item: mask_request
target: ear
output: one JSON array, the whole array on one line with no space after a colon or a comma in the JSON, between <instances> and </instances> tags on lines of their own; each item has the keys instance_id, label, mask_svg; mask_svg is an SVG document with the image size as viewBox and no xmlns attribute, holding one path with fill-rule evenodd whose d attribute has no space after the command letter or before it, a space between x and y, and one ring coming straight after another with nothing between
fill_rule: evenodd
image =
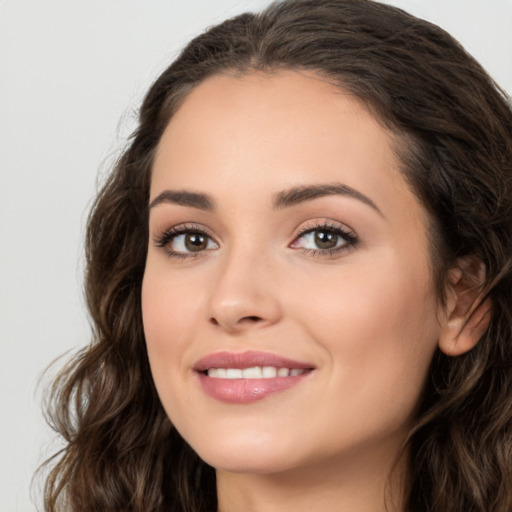
<instances>
[{"instance_id":1,"label":"ear","mask_svg":"<svg viewBox=\"0 0 512 512\"><path fill-rule=\"evenodd\" d=\"M492 304L490 298L483 300L482 296L486 273L484 263L474 258L460 258L447 274L445 289L446 305L438 343L441 351L449 356L460 356L475 347L489 325L492 309Z\"/></svg>"}]
</instances>

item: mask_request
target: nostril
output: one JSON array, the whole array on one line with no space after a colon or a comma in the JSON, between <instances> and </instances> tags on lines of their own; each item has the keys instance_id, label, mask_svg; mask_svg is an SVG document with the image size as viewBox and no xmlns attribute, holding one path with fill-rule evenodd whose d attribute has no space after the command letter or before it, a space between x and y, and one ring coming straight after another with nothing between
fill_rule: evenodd
<instances>
[{"instance_id":1,"label":"nostril","mask_svg":"<svg viewBox=\"0 0 512 512\"><path fill-rule=\"evenodd\" d=\"M233 326L237 325L246 324L252 324L260 322L263 320L261 317L254 315L249 315L251 316L246 316L242 317L235 321L235 325L234 323ZM209 321L213 326L227 325L220 321L216 318L215 317L211 317Z\"/></svg>"},{"instance_id":2,"label":"nostril","mask_svg":"<svg viewBox=\"0 0 512 512\"><path fill-rule=\"evenodd\" d=\"M263 319L257 316L247 316L240 319L240 322L247 322L252 323L257 322L262 320Z\"/></svg>"}]
</instances>

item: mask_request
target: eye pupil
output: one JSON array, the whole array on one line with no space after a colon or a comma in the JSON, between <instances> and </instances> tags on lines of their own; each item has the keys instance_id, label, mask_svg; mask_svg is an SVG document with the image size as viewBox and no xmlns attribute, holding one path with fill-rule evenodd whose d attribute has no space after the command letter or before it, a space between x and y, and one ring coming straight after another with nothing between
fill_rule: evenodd
<instances>
[{"instance_id":1,"label":"eye pupil","mask_svg":"<svg viewBox=\"0 0 512 512\"><path fill-rule=\"evenodd\" d=\"M334 248L337 244L338 238L338 234L336 233L325 231L317 231L315 234L315 244L320 248L325 249Z\"/></svg>"},{"instance_id":2,"label":"eye pupil","mask_svg":"<svg viewBox=\"0 0 512 512\"><path fill-rule=\"evenodd\" d=\"M185 238L185 245L188 251L199 251L207 248L207 237L201 234L197 233L188 233Z\"/></svg>"}]
</instances>

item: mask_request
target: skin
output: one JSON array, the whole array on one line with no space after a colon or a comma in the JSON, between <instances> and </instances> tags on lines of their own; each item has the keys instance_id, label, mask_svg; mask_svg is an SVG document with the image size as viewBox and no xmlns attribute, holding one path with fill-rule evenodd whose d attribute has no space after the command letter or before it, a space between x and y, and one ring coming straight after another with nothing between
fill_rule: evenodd
<instances>
[{"instance_id":1,"label":"skin","mask_svg":"<svg viewBox=\"0 0 512 512\"><path fill-rule=\"evenodd\" d=\"M152 374L164 408L179 432L206 462L217 469L219 508L222 512L239 510L256 511L305 510L376 512L384 510L384 483L414 414L434 351L449 322L449 315L440 310L431 273L426 212L402 178L393 148L393 138L356 99L311 74L282 71L271 74L253 73L240 77L214 76L195 88L173 117L161 139L154 164L150 203L166 190L189 191L209 195L216 205L212 211L163 200L150 209L150 238L142 295L143 319ZM200 358L218 351L241 352L259 350L310 363L316 369L296 386L249 404L226 404L205 394L192 367ZM358 198L335 193L277 209L271 206L276 194L294 187L334 183L347 185L371 200L375 207ZM348 230L357 242L332 255L316 248L312 239L300 238L299 231L326 224ZM178 236L163 247L157 242L168 228L192 224L206 231L209 242L204 250L187 254ZM394 510L400 510L400 481L393 481ZM453 310L457 294L450 293L448 303ZM169 255L172 250L181 252L181 258Z\"/></svg>"}]
</instances>

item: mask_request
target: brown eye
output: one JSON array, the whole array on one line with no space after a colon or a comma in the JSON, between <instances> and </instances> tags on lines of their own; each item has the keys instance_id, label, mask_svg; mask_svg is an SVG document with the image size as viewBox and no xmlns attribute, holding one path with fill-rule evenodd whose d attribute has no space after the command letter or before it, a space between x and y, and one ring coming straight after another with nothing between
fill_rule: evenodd
<instances>
[{"instance_id":1,"label":"brown eye","mask_svg":"<svg viewBox=\"0 0 512 512\"><path fill-rule=\"evenodd\" d=\"M175 234L176 233L168 233L158 241L158 245L163 248L171 255L185 255L194 253L198 253L210 250L217 249L218 245L205 233L190 230Z\"/></svg>"},{"instance_id":2,"label":"brown eye","mask_svg":"<svg viewBox=\"0 0 512 512\"><path fill-rule=\"evenodd\" d=\"M358 241L355 235L337 225L329 226L322 225L315 228L306 230L292 243L290 247L296 249L303 249L305 253L320 257L322 256L329 257L355 246Z\"/></svg>"},{"instance_id":3,"label":"brown eye","mask_svg":"<svg viewBox=\"0 0 512 512\"><path fill-rule=\"evenodd\" d=\"M316 246L320 249L330 249L336 247L338 243L340 237L338 234L331 231L315 231L315 235L314 240Z\"/></svg>"},{"instance_id":4,"label":"brown eye","mask_svg":"<svg viewBox=\"0 0 512 512\"><path fill-rule=\"evenodd\" d=\"M207 248L208 242L208 237L202 234L198 233L187 233L185 237L184 243L187 250L191 252L195 252L203 250Z\"/></svg>"}]
</instances>

